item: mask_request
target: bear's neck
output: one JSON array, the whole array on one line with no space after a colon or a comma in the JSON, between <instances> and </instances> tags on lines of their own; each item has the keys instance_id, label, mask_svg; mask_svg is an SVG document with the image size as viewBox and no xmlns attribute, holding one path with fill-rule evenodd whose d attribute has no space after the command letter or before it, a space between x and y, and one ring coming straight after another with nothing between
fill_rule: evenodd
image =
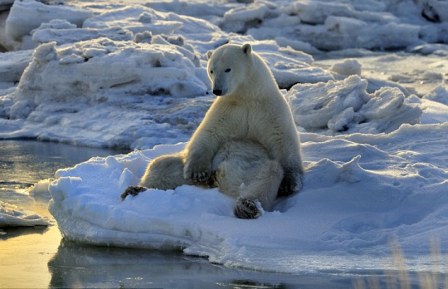
<instances>
[{"instance_id":1,"label":"bear's neck","mask_svg":"<svg viewBox=\"0 0 448 289\"><path fill-rule=\"evenodd\" d=\"M254 55L252 64L254 68L248 78L247 82L242 85L238 93L240 95L244 95L246 99L246 97L254 97L255 99L259 99L265 97L271 97L277 94L281 94L279 90L278 85L271 71L265 62L258 55Z\"/></svg>"}]
</instances>

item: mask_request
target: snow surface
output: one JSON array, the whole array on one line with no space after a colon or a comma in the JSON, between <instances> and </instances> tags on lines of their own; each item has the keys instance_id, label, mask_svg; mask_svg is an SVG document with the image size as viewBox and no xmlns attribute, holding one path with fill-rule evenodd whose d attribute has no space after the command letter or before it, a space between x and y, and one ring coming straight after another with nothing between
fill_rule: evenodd
<instances>
[{"instance_id":1,"label":"snow surface","mask_svg":"<svg viewBox=\"0 0 448 289\"><path fill-rule=\"evenodd\" d=\"M324 129L334 132L342 131L357 132L389 132L394 130L404 123L414 124L419 122L421 110L418 106L419 99L415 97L406 98L403 92L397 88L383 87L372 94L367 93L368 82L357 76L351 76L341 81L329 81L325 83L313 84L296 84L286 95L290 102L297 125L309 130Z\"/></svg>"},{"instance_id":2,"label":"snow surface","mask_svg":"<svg viewBox=\"0 0 448 289\"><path fill-rule=\"evenodd\" d=\"M0 14L0 45L12 51L0 54L0 139L33 138L99 147L121 147L139 149L127 155L95 158L71 168L57 171L55 181L44 181L35 186L32 196L44 198L51 192L50 208L65 238L94 244L151 248L182 248L186 254L207 256L211 262L263 270L296 273L306 268L331 269L342 264L332 261L343 259L352 266L367 268L377 264L360 263L358 256L384 256L389 254L389 240L396 239L408 255L427 253L431 239L439 239L442 249L448 246L448 153L448 94L446 88L448 41L448 6L442 0L329 1L236 1L142 1L54 1L54 6L31 0L15 1L10 11ZM206 52L228 42L249 43L267 62L291 106L302 142L306 170L304 188L299 194L279 202L273 212L266 212L257 220L238 220L232 214L233 200L215 190L184 186L171 191L151 190L122 202L119 195L127 186L137 184L148 162L156 156L182 149L213 100L205 68ZM29 216L3 202L1 212L8 212L7 222L15 225L12 215L25 222ZM335 257L328 262L312 263L323 255ZM402 49L395 53L382 53L380 49Z\"/></svg>"},{"instance_id":3,"label":"snow surface","mask_svg":"<svg viewBox=\"0 0 448 289\"><path fill-rule=\"evenodd\" d=\"M137 184L148 161L159 155L180 150L184 144L158 146L152 150L138 151L126 155L92 159L73 168L59 170L49 188L53 199L50 203L50 210L57 220L61 231L66 239L103 245L165 249L182 248L186 254L206 256L213 262L234 266L294 273L303 270L298 260L307 254L315 253L335 255L354 254L388 255L391 238L396 238L407 254L427 253L431 238L439 239L442 249L448 246L446 215L448 211L446 141L448 130L448 122L441 124L404 125L390 134L355 134L332 137L311 133L302 133L303 152L307 167L302 192L277 204L273 212L266 212L258 220L240 220L233 216L233 200L214 189L203 189L191 186L183 186L174 190L164 191L153 189L121 202L120 193L128 186Z\"/></svg>"},{"instance_id":4,"label":"snow surface","mask_svg":"<svg viewBox=\"0 0 448 289\"><path fill-rule=\"evenodd\" d=\"M5 35L22 44L22 48L40 47L36 49L5 53L0 69L0 138L35 138L79 145L116 147L149 148L157 144L187 141L213 99L205 70L206 60L205 53L230 40L237 43L250 42L268 63L281 88L289 89L295 87L287 93L299 126L307 130L330 133L353 132L390 132L404 123L417 123L420 111L417 101L403 85L414 79L433 83L435 79L443 82L446 65L433 61L432 66L442 65L441 72L421 73L415 68L415 74L393 74L387 79L378 79L365 75L363 65L356 60L346 60L326 68L321 67L308 52L320 55L318 49L294 33L288 34L290 29L307 29L331 17L349 17L361 21L406 25L414 18L413 25L421 30L425 27L444 27L445 22L437 23L428 21L417 15L418 5L409 3L410 14L404 14L391 3L357 2L332 3L321 1L278 1L274 4L264 1L256 1L250 4L220 2L210 6L207 1L163 2L131 5L82 2L76 7L65 5L47 5L33 0L15 1L5 24ZM440 55L441 51L447 51L446 46L424 43L421 39L418 46L408 46L410 51ZM252 33L240 34L228 33L244 23L246 31L269 29L277 34L272 38L266 30L259 39ZM330 30L333 43L347 43L337 31ZM389 34L376 36L376 42L393 43ZM314 123L313 114L325 113L325 117ZM391 59L378 57L377 64L382 66ZM407 58L398 56L397 66L402 66ZM330 39L324 35L311 34L313 39ZM382 115L372 116L369 112L381 109ZM313 105L313 110L303 114L303 108ZM312 92L302 99L301 89ZM352 95L336 95L355 89ZM307 18L308 12L313 16L314 22ZM258 19L259 23L255 29L253 22ZM362 35L373 35L370 30ZM345 80L350 75L360 76ZM321 92L320 98L311 99ZM331 100L326 99L326 93L330 94ZM357 44L346 47L362 47ZM394 90L383 86L400 88Z\"/></svg>"}]
</instances>

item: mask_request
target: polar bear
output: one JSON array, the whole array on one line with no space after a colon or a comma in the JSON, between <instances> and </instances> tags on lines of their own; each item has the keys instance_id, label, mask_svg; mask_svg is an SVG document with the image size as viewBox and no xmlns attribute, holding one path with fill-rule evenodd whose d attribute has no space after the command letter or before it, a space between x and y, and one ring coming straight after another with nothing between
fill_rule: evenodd
<instances>
[{"instance_id":1,"label":"polar bear","mask_svg":"<svg viewBox=\"0 0 448 289\"><path fill-rule=\"evenodd\" d=\"M255 218L260 215L261 209L271 210L277 197L290 195L301 187L303 171L299 139L291 111L266 63L252 48L250 44L239 45L233 44L226 44L207 54L208 58L208 75L212 84L213 92L217 97L183 151L177 154L161 156L150 162L140 183L140 187L131 187L121 195L124 199L129 194L134 195L147 188L171 189L184 184L194 184L216 186L224 193L237 199L234 214L240 218Z\"/></svg>"}]
</instances>

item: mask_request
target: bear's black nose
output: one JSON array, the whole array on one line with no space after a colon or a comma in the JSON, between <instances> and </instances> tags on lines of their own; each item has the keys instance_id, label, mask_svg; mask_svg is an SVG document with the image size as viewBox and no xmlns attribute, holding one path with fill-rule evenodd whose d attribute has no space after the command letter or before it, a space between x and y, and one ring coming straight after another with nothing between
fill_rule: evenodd
<instances>
[{"instance_id":1,"label":"bear's black nose","mask_svg":"<svg viewBox=\"0 0 448 289\"><path fill-rule=\"evenodd\" d=\"M218 89L213 89L213 94L217 95L221 95L222 94L222 90Z\"/></svg>"}]
</instances>

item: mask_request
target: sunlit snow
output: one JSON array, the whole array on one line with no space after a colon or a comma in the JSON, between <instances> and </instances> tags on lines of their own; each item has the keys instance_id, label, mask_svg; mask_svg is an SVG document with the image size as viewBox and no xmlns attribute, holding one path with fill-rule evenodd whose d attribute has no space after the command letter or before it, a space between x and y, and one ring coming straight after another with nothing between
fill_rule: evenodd
<instances>
[{"instance_id":1,"label":"sunlit snow","mask_svg":"<svg viewBox=\"0 0 448 289\"><path fill-rule=\"evenodd\" d=\"M377 265L359 262L357 256L368 255L377 258L390 254L390 241L395 239L409 256L428 253L430 240L438 239L442 248L448 248L448 93L446 87L448 43L448 5L442 1L286 1L214 1L163 1L146 3L142 1L88 2L49 5L33 0L14 1L7 17L1 17L0 44L10 52L0 53L0 139L33 138L96 147L115 147L136 149L131 154L92 159L74 167L57 171L55 179L41 182L33 191L38 196L51 195L50 209L64 238L93 244L160 249L182 249L185 254L205 256L212 262L261 270L295 273L306 270L356 266L367 269ZM128 185L137 185L148 161L162 154L181 150L214 99L206 72L206 52L228 42L249 43L267 62L292 109L301 141L306 170L303 189L291 198L279 200L273 212L266 212L257 220L240 220L233 216L233 200L217 190L186 186L167 191L153 189L121 201L120 194ZM0 206L0 223L12 225L46 225L49 221L2 202ZM310 255L338 261L314 263L305 257Z\"/></svg>"}]
</instances>

